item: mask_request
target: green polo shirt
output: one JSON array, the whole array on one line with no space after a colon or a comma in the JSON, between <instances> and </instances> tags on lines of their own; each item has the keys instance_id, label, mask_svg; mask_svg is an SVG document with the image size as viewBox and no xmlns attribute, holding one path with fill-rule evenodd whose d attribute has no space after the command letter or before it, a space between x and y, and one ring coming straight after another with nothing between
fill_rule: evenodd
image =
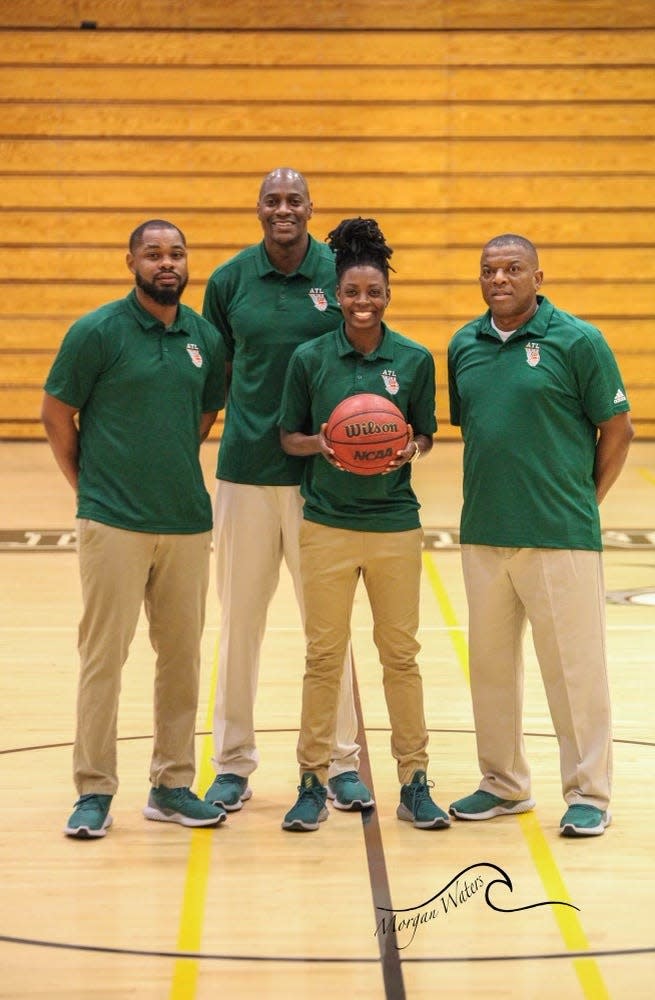
<instances>
[{"instance_id":1,"label":"green polo shirt","mask_svg":"<svg viewBox=\"0 0 655 1000\"><path fill-rule=\"evenodd\" d=\"M336 405L344 398L359 393L374 393L391 399L412 426L415 434L433 435L436 429L435 408L435 372L433 357L426 348L383 325L383 336L378 348L366 356L356 351L346 337L343 321L339 328L296 349L289 365L281 404L280 425L289 432L317 433ZM306 460L301 489L304 499L304 518L329 526L361 531L390 532L409 530L419 527L419 504L411 486L411 464L405 464L398 471L384 475L362 476L335 468L319 454Z\"/></svg>"},{"instance_id":2,"label":"green polo shirt","mask_svg":"<svg viewBox=\"0 0 655 1000\"><path fill-rule=\"evenodd\" d=\"M139 304L134 290L124 299L106 304L75 322L64 338L45 384L45 391L65 403L79 409L80 449L79 489L77 515L129 530L157 533L198 533L212 529L211 501L205 487L199 459L200 414L220 409L224 404L225 348L215 328L191 309L180 304L175 324L168 328Z\"/></svg>"},{"instance_id":3,"label":"green polo shirt","mask_svg":"<svg viewBox=\"0 0 655 1000\"><path fill-rule=\"evenodd\" d=\"M202 313L223 333L232 370L224 427L218 458L217 478L234 482L267 485L294 485L300 483L304 464L303 459L286 455L280 447L278 431L281 393L289 359L297 346L334 328L342 316L335 297L336 282L333 252L310 236L306 255L297 271L286 276L272 266L262 243L247 248L219 267L209 278Z\"/></svg>"},{"instance_id":4,"label":"green polo shirt","mask_svg":"<svg viewBox=\"0 0 655 1000\"><path fill-rule=\"evenodd\" d=\"M543 547L600 550L602 545L593 474L598 424L629 408L625 390L613 353L598 329L556 308L541 295L536 313L504 343L491 325L489 311L457 332L449 344L448 357L451 423L461 425L464 442L464 496L460 536L463 543L518 547Z\"/></svg>"}]
</instances>

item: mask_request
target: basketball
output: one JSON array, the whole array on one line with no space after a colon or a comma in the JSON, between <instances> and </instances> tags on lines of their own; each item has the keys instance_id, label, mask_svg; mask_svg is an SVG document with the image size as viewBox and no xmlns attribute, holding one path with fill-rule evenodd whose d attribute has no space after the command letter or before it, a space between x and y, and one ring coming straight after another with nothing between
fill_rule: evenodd
<instances>
[{"instance_id":1,"label":"basketball","mask_svg":"<svg viewBox=\"0 0 655 1000\"><path fill-rule=\"evenodd\" d=\"M347 397L335 407L328 420L325 436L338 461L345 470L358 475L368 476L381 473L398 451L407 445L409 434L407 424L401 411L387 398L374 394L362 393Z\"/></svg>"}]
</instances>

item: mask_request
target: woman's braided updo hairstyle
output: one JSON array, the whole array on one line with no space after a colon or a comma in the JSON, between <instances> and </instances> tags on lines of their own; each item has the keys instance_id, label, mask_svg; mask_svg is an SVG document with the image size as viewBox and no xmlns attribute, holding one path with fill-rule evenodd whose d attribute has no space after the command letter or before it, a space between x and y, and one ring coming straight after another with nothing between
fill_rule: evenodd
<instances>
[{"instance_id":1,"label":"woman's braided updo hairstyle","mask_svg":"<svg viewBox=\"0 0 655 1000\"><path fill-rule=\"evenodd\" d=\"M335 254L335 266L338 283L344 272L354 266L372 266L381 271L388 283L389 271L394 269L388 264L394 250L388 246L376 220L358 217L343 220L328 235L326 240Z\"/></svg>"}]
</instances>

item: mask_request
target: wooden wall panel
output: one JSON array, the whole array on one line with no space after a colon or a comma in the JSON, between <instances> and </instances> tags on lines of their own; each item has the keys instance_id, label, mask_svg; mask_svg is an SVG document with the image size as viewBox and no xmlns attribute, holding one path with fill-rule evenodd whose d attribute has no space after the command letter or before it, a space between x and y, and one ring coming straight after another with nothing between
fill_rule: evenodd
<instances>
[{"instance_id":1,"label":"wooden wall panel","mask_svg":"<svg viewBox=\"0 0 655 1000\"><path fill-rule=\"evenodd\" d=\"M655 91L655 20L652 3L552 2L540 8L500 10L490 1L411 4L393 0L353 5L302 2L280 9L267 1L231 4L97 0L92 11L100 30L73 31L88 9L82 2L9 0L2 5L3 25L24 24L25 30L0 30L0 222L4 239L0 257L0 433L39 436L40 385L60 338L76 316L126 292L132 281L124 266L126 236L144 218L167 217L187 232L192 277L185 300L199 309L207 275L218 263L261 236L254 208L261 176L274 166L287 164L306 172L316 208L311 230L321 239L344 215L374 215L396 250L389 323L430 346L443 379L447 341L456 328L483 309L476 278L480 246L497 232L522 232L538 245L546 277L544 291L555 303L599 325L616 351L627 380L639 433L654 434L655 192L653 158ZM459 433L447 425L442 383L439 402L442 436Z\"/></svg>"},{"instance_id":2,"label":"wooden wall panel","mask_svg":"<svg viewBox=\"0 0 655 1000\"><path fill-rule=\"evenodd\" d=\"M555 162L559 171L566 173L606 174L647 173L655 161L655 135L617 140L595 138L588 142L574 139L525 141L519 138L441 139L370 140L331 138L280 139L276 137L210 140L173 137L168 138L92 139L0 140L0 161L7 172L43 173L52 168L68 173L109 173L119 178L125 169L153 175L160 171L193 174L265 172L268 164L276 164L282 154L291 164L310 164L321 173L337 169L346 175L382 167L385 173L405 174L409 185L414 177L433 173L447 177L455 163L463 175L477 174L480 178L504 171L511 157L512 172L541 175Z\"/></svg>"},{"instance_id":3,"label":"wooden wall panel","mask_svg":"<svg viewBox=\"0 0 655 1000\"><path fill-rule=\"evenodd\" d=\"M146 100L150 96L158 101L244 100L289 102L290 95L301 101L413 101L419 93L422 101L435 101L495 103L501 94L506 99L517 94L548 95L551 101L651 101L655 96L655 79L650 61L647 65L618 66L572 67L494 66L490 67L462 66L325 66L318 71L314 66L285 66L235 67L220 65L204 68L195 67L127 66L121 68L100 66L30 66L30 72L17 73L14 66L0 66L0 92L6 100L34 100L48 96L59 100L92 99L101 95L105 101L121 101L127 98ZM276 124L283 127L283 119Z\"/></svg>"},{"instance_id":4,"label":"wooden wall panel","mask_svg":"<svg viewBox=\"0 0 655 1000\"><path fill-rule=\"evenodd\" d=\"M592 255L595 248L627 247L640 248L643 254L649 254L655 230L655 208L637 208L559 209L537 205L520 208L474 208L454 210L376 208L376 217L390 244L395 247L408 244L434 248L435 254L444 246L464 246L481 247L486 240L497 234L516 231L531 238L543 252L548 247L584 246L586 254ZM120 261L127 244L128 234L147 217L142 207L118 210L108 207L103 210L86 207L63 209L13 207L0 208L0 224L5 247L54 246L91 246L112 248ZM185 232L192 259L196 249L242 246L261 238L261 228L255 214L256 184L254 179L249 194L252 205L236 209L224 204L219 207L171 209L166 216ZM355 213L362 208L353 202L345 203L339 211L326 211L315 197L312 230L318 239L323 239L347 212ZM319 194L326 195L319 183Z\"/></svg>"},{"instance_id":5,"label":"wooden wall panel","mask_svg":"<svg viewBox=\"0 0 655 1000\"><path fill-rule=\"evenodd\" d=\"M276 0L211 0L95 0L92 6L82 0L3 0L3 24L10 26L76 27L85 19L91 19L101 27L230 29L235 28L319 29L331 30L349 27L360 29L393 28L401 30L411 27L430 29L473 29L493 26L496 30L534 28L616 28L654 25L655 17L651 0L557 0L535 5L518 4L499 6L496 0L412 0L410 13L406 0L363 0L350 4L337 0L298 0L283 5Z\"/></svg>"},{"instance_id":6,"label":"wooden wall panel","mask_svg":"<svg viewBox=\"0 0 655 1000\"><path fill-rule=\"evenodd\" d=\"M287 164L306 172L315 205L341 215L415 211L445 211L466 213L488 209L524 214L527 206L539 207L543 215L553 211L651 211L655 209L655 186L652 170L615 176L605 173L563 173L554 169L533 175L509 171L472 174L424 174L372 173L368 163L354 176L336 172L324 173L313 170L311 162L291 162L285 157L286 143L280 142L276 157L263 161L261 170L236 174L222 173L218 162L215 171L203 176L184 172L184 163L168 164L154 175L141 175L132 163L120 176L104 171L99 162L94 173L60 173L54 154L50 171L31 172L27 163L21 171L2 173L0 210L34 209L139 212L144 218L200 209L216 212L253 209L264 171Z\"/></svg>"},{"instance_id":7,"label":"wooden wall panel","mask_svg":"<svg viewBox=\"0 0 655 1000\"><path fill-rule=\"evenodd\" d=\"M295 140L318 134L324 136L355 135L362 139L386 138L425 139L479 139L481 134L497 138L508 134L508 120L514 136L521 139L629 139L653 135L653 105L649 100L622 105L610 102L587 103L583 110L577 104L544 102L532 107L517 103L494 104L403 101L357 102L325 102L298 103L284 123L284 135ZM210 100L204 102L156 103L146 100L101 104L75 99L65 101L41 98L28 102L22 101L0 104L4 135L17 139L96 138L121 139L134 136L143 139L149 136L200 139L256 139L270 136L277 126L274 101Z\"/></svg>"},{"instance_id":8,"label":"wooden wall panel","mask_svg":"<svg viewBox=\"0 0 655 1000\"><path fill-rule=\"evenodd\" d=\"M127 32L121 30L5 32L6 43L0 51L0 65L48 65L101 67L109 65L166 66L246 66L252 68L298 66L322 67L339 65L347 69L354 63L363 66L435 67L537 65L569 68L594 64L609 66L655 63L655 50L652 43L655 27L635 29L626 28L607 30L607 22L591 32L572 32L568 30L533 30L525 22L519 31L503 31L497 22L491 34L487 25L481 31L449 32L438 30L418 30L415 19L401 31L379 31L374 26L364 31L332 29L327 36L323 31L294 31L291 45L288 32L271 30L273 26L261 24L254 30L209 32L189 30L185 31ZM7 2L2 0L3 25ZM539 52L527 61L526 53Z\"/></svg>"}]
</instances>

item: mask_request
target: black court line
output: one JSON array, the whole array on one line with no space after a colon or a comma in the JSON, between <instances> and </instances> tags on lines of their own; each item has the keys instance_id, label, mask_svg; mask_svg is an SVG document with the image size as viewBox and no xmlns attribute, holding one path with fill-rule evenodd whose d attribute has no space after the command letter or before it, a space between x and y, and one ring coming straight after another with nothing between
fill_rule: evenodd
<instances>
[{"instance_id":1,"label":"black court line","mask_svg":"<svg viewBox=\"0 0 655 1000\"><path fill-rule=\"evenodd\" d=\"M0 756L37 751L53 749L74 748L73 740L62 742L30 745L0 749ZM611 741L615 745L655 747L655 741L632 738L615 738ZM475 731L471 729L428 727L428 733L435 734L466 735L474 735ZM287 728L283 727L267 728L256 728L256 734L267 734L298 733L297 727ZM123 736L117 737L117 742L132 742L150 740L154 739L152 733ZM537 732L525 730L523 735L530 737L556 740L556 733ZM390 734L390 728L382 726L367 727L369 732ZM196 737L212 736L211 731L201 730L195 733ZM362 727L361 712L361 705L358 700L357 704L358 724ZM358 738L362 739L364 747L366 747L365 735L361 735L358 730ZM368 776L372 783L370 776L370 763L366 749L366 760L369 768Z\"/></svg>"},{"instance_id":2,"label":"black court line","mask_svg":"<svg viewBox=\"0 0 655 1000\"><path fill-rule=\"evenodd\" d=\"M78 952L149 958L182 959L212 961L323 965L369 965L378 964L379 959L362 956L346 958L342 956L280 955L266 956L251 954L228 954L130 948L54 941L0 934L0 943L20 945ZM637 956L655 954L655 946L644 947L546 953L531 953L511 955L455 956L440 956L404 957L403 962L413 964L463 964L555 960L588 959ZM386 1000L398 1000L399 995L388 995Z\"/></svg>"},{"instance_id":3,"label":"black court line","mask_svg":"<svg viewBox=\"0 0 655 1000\"><path fill-rule=\"evenodd\" d=\"M361 814L369 875L376 926L378 921L377 907L382 907L384 911L393 910L381 832L377 809L363 810ZM386 1000L405 1000L406 994L395 930L393 926L388 933L377 935L382 965L384 987ZM357 741L360 747L360 773L375 799L375 793L356 673L353 657L352 672L353 693L358 725Z\"/></svg>"}]
</instances>

